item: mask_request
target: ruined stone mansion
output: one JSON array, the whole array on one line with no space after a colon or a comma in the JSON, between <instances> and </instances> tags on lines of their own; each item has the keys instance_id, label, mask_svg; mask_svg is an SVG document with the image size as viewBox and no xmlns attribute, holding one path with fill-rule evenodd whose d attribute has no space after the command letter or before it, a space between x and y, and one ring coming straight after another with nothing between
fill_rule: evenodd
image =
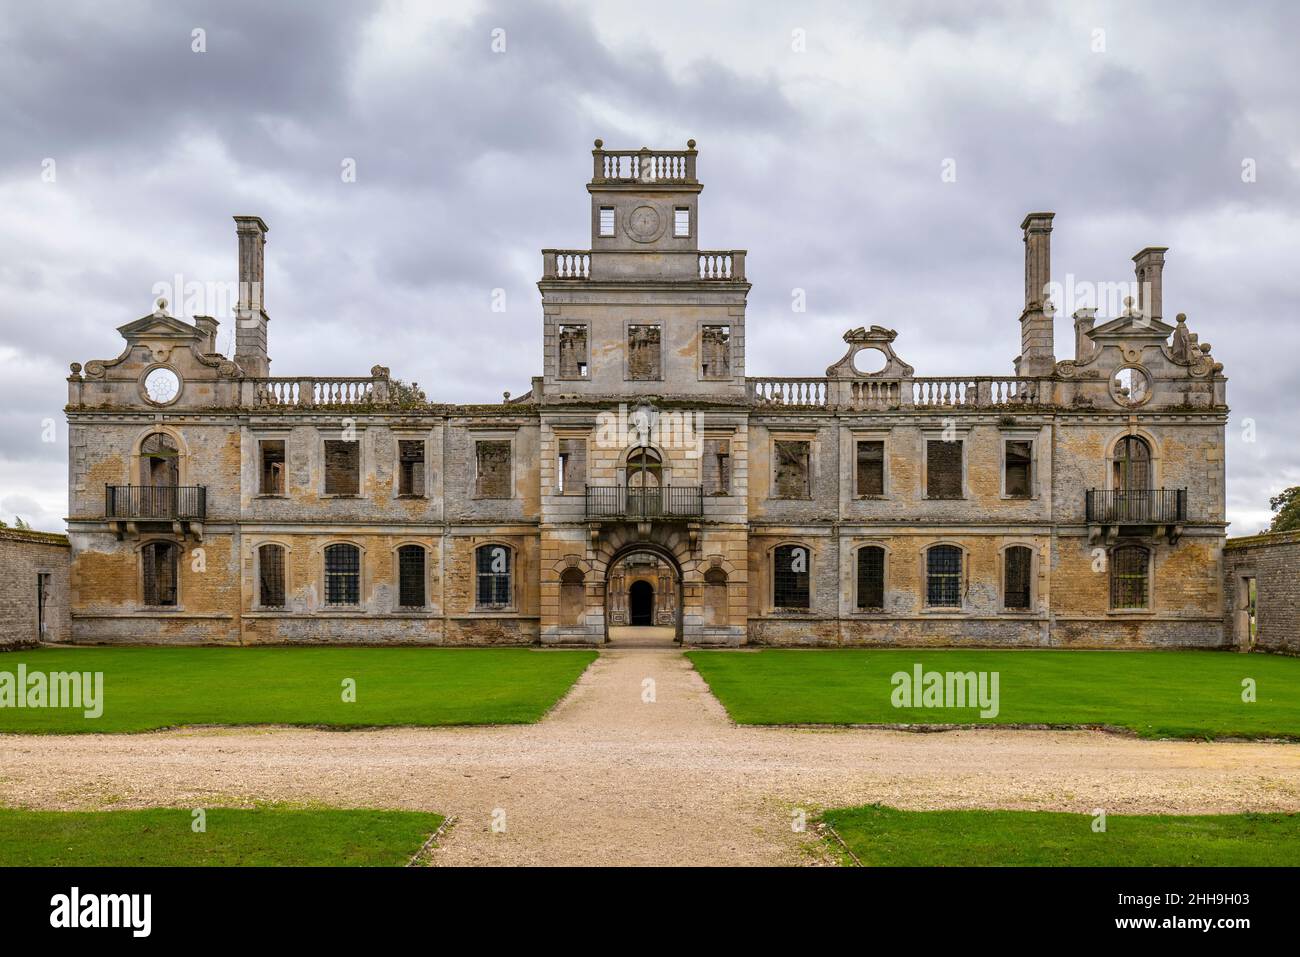
<instances>
[{"instance_id":1,"label":"ruined stone mansion","mask_svg":"<svg viewBox=\"0 0 1300 957\"><path fill-rule=\"evenodd\" d=\"M68 383L72 635L74 641L207 643L336 642L459 644L602 643L616 626L669 626L685 644L1223 646L1225 379L1208 346L1162 309L1163 247L1147 247L1134 256L1138 294L1117 317L1098 322L1092 309L1074 313L1075 355L1054 356L1049 249L1053 213L1024 218L1024 310L1006 323L1021 330L1013 374L924 377L905 361L907 339L937 332L915 316L902 334L870 323L844 333L845 352L818 378L746 376L746 251L703 249L695 141L682 150L606 150L598 139L592 154L589 249L543 249L540 294L543 368L527 392L490 405L449 404L404 384L378 364L365 376L272 375L263 279L265 222L237 215L239 297L233 355L219 353L215 318L178 319L159 309L119 328L125 343L118 357L73 364Z\"/></svg>"}]
</instances>

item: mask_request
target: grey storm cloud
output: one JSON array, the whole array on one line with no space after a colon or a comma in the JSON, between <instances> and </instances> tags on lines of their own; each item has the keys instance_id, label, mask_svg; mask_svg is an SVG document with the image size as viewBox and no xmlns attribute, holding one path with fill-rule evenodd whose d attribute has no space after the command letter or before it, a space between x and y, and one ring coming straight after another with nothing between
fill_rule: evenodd
<instances>
[{"instance_id":1,"label":"grey storm cloud","mask_svg":"<svg viewBox=\"0 0 1300 957\"><path fill-rule=\"evenodd\" d=\"M118 354L116 327L149 312L157 283L234 280L233 213L257 213L269 222L267 296L275 373L357 374L380 362L442 401L488 401L523 390L540 368L539 249L587 245L591 140L617 147L700 145L702 245L749 250L748 370L753 374L818 374L841 354L844 328L874 322L898 329L897 351L923 374L1005 374L1019 346L1023 213L1054 209L1053 272L1057 281L1110 282L1132 279L1131 254L1150 243L1170 246L1164 300L1213 346L1229 377L1229 512L1236 532L1255 532L1267 518L1267 496L1300 481L1295 406L1300 327L1292 317L1300 234L1300 71L1290 48L1300 13L1289 3L1124 5L776 3L627 5L488 1L469 4L182 2L7 4L0 34L0 304L0 498L41 528L62 526L65 444L43 442L41 422L61 418L67 363ZM1068 311L1057 319L1057 356L1072 354ZM191 51L193 30L205 30L206 53ZM342 182L343 162L356 162L356 182ZM492 312L494 291L504 290L507 311ZM56 162L56 182L41 180L45 161ZM945 162L955 163L956 182L939 177ZM1242 182L1247 159L1258 177Z\"/></svg>"}]
</instances>

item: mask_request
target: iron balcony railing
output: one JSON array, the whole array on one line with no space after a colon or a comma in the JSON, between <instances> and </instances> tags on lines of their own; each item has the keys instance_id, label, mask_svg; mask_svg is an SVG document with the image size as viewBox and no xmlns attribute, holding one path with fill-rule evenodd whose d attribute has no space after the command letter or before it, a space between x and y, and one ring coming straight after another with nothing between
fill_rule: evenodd
<instances>
[{"instance_id":1,"label":"iron balcony railing","mask_svg":"<svg viewBox=\"0 0 1300 957\"><path fill-rule=\"evenodd\" d=\"M1086 492L1086 511L1088 523L1111 524L1171 524L1185 522L1187 514L1187 488L1177 489L1149 489L1145 490L1091 489Z\"/></svg>"},{"instance_id":2,"label":"iron balcony railing","mask_svg":"<svg viewBox=\"0 0 1300 957\"><path fill-rule=\"evenodd\" d=\"M107 518L141 520L184 520L203 521L206 517L206 486L184 486L106 485L105 514Z\"/></svg>"},{"instance_id":3,"label":"iron balcony railing","mask_svg":"<svg viewBox=\"0 0 1300 957\"><path fill-rule=\"evenodd\" d=\"M585 506L587 519L608 518L640 521L649 520L681 520L701 517L703 512L702 486L675 486L656 488L597 487L588 486L585 491Z\"/></svg>"}]
</instances>

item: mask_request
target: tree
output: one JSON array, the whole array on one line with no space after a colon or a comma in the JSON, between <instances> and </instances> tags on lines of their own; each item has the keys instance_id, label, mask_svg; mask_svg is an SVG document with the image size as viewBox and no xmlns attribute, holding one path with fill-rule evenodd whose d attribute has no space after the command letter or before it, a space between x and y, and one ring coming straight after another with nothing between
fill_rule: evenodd
<instances>
[{"instance_id":1,"label":"tree","mask_svg":"<svg viewBox=\"0 0 1300 957\"><path fill-rule=\"evenodd\" d=\"M1270 498L1270 508L1275 514L1268 531L1272 533L1300 530L1300 486L1293 486Z\"/></svg>"}]
</instances>

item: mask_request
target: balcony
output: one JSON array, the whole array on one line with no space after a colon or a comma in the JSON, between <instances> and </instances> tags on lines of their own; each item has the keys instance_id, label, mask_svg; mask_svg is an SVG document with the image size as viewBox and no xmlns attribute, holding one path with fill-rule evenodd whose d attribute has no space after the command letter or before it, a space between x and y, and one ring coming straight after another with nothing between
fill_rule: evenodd
<instances>
[{"instance_id":1,"label":"balcony","mask_svg":"<svg viewBox=\"0 0 1300 957\"><path fill-rule=\"evenodd\" d=\"M634 522L679 521L700 520L703 512L703 495L701 486L673 486L658 488L596 487L588 486L585 491L585 513L589 521L609 520Z\"/></svg>"},{"instance_id":2,"label":"balcony","mask_svg":"<svg viewBox=\"0 0 1300 957\"><path fill-rule=\"evenodd\" d=\"M1117 538L1122 527L1128 533L1143 532L1158 536L1167 534L1171 542L1176 541L1187 518L1187 488L1177 489L1144 489L1134 490L1112 489L1089 489L1086 493L1086 518L1090 528L1090 537L1094 542L1104 535L1109 541Z\"/></svg>"},{"instance_id":3,"label":"balcony","mask_svg":"<svg viewBox=\"0 0 1300 957\"><path fill-rule=\"evenodd\" d=\"M206 486L142 485L105 485L105 516L120 539L126 533L137 534L139 523L168 523L181 537L191 532L201 539L202 524L206 519Z\"/></svg>"}]
</instances>

